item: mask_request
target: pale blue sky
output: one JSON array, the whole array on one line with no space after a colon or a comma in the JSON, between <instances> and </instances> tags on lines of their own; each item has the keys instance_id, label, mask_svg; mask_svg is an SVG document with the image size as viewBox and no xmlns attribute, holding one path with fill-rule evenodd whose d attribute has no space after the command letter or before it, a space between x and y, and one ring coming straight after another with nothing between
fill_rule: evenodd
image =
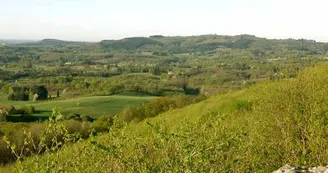
<instances>
[{"instance_id":1,"label":"pale blue sky","mask_svg":"<svg viewBox=\"0 0 328 173\"><path fill-rule=\"evenodd\" d=\"M326 19L328 4L325 0L313 0L309 1L301 0L184 0L50 0L0 0L0 39L33 39L54 38L68 40L99 41L105 39L118 39L126 37L139 36L147 36L156 34L169 35L190 35L213 34L225 35L250 34L262 37L273 38L303 38L314 39L318 41L328 41L328 23Z\"/></svg>"}]
</instances>

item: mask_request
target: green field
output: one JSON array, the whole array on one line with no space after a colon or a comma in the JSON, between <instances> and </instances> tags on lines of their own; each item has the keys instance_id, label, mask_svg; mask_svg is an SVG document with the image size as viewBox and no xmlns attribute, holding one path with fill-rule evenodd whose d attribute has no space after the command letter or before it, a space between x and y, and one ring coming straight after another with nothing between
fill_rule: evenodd
<instances>
[{"instance_id":1,"label":"green field","mask_svg":"<svg viewBox=\"0 0 328 173\"><path fill-rule=\"evenodd\" d=\"M13 106L17 109L29 105L34 106L38 112L33 116L48 116L51 112L53 108L57 108L64 114L68 114L73 113L87 115L91 116L95 118L102 115L114 115L122 110L126 106L135 106L147 101L156 97L149 96L132 93L122 93L122 94L110 96L101 96L83 97L64 100L58 100L38 102L34 102L30 101L26 102L22 101L8 101L5 95L1 95L0 100L0 105L8 105Z\"/></svg>"}]
</instances>

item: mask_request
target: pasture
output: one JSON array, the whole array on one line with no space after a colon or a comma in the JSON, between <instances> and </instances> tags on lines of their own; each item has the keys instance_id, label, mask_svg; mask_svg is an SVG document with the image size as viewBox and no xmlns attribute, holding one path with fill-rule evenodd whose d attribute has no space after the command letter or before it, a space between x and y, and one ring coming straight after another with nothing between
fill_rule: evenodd
<instances>
[{"instance_id":1,"label":"pasture","mask_svg":"<svg viewBox=\"0 0 328 173\"><path fill-rule=\"evenodd\" d=\"M32 115L42 117L49 116L53 108L59 109L61 113L67 115L72 113L84 115L88 115L95 118L102 115L114 115L121 111L125 106L129 106L133 107L152 99L157 97L145 95L137 94L132 92L130 93L124 93L116 95L108 96L99 96L83 97L68 99L59 100L39 101L35 102L29 101L8 101L5 95L0 95L0 105L4 105L13 106L18 109L24 106L34 106L38 112Z\"/></svg>"}]
</instances>

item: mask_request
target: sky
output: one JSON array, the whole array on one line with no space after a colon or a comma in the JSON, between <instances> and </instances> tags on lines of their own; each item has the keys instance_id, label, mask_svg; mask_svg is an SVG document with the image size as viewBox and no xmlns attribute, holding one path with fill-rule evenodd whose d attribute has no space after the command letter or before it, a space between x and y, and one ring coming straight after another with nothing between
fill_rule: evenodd
<instances>
[{"instance_id":1,"label":"sky","mask_svg":"<svg viewBox=\"0 0 328 173\"><path fill-rule=\"evenodd\" d=\"M209 34L228 35L251 34L259 37L283 39L284 38L304 38L327 42L328 40L328 23L326 19L328 13L326 9L328 5L328 1L324 0L203 0L84 0L0 0L0 39L25 39L40 40L46 38L51 38L76 41L98 41L106 39L119 39L127 37L156 35L175 36L184 36Z\"/></svg>"}]
</instances>

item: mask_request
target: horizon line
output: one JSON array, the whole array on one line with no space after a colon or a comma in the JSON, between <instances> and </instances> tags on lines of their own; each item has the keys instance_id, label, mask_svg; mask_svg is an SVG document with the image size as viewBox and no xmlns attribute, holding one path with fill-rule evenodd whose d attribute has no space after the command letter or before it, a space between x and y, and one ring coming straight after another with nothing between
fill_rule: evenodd
<instances>
[{"instance_id":1,"label":"horizon line","mask_svg":"<svg viewBox=\"0 0 328 173\"><path fill-rule=\"evenodd\" d=\"M0 41L17 41L32 42L36 42L48 39L63 41L72 42L78 42L93 43L97 43L106 40L112 40L116 41L124 39L133 38L149 38L153 36L173 37L191 37L210 36L226 36L230 37L241 36L245 35L246 36L253 36L257 38L271 40L304 40L313 41L321 43L328 43L328 41L320 41L316 39L311 38L299 37L300 38L294 37L279 37L281 38L275 37L265 37L259 36L252 34L234 34L236 35L230 34L232 35L226 34L219 34L213 33L215 34L209 34L189 35L170 35L154 34L146 36L140 36L124 37L113 39L115 38L110 39L106 39L106 38L99 40L79 40L71 39L73 40L59 38L55 38L47 37L40 39L32 39L18 38L6 39L0 38Z\"/></svg>"}]
</instances>

